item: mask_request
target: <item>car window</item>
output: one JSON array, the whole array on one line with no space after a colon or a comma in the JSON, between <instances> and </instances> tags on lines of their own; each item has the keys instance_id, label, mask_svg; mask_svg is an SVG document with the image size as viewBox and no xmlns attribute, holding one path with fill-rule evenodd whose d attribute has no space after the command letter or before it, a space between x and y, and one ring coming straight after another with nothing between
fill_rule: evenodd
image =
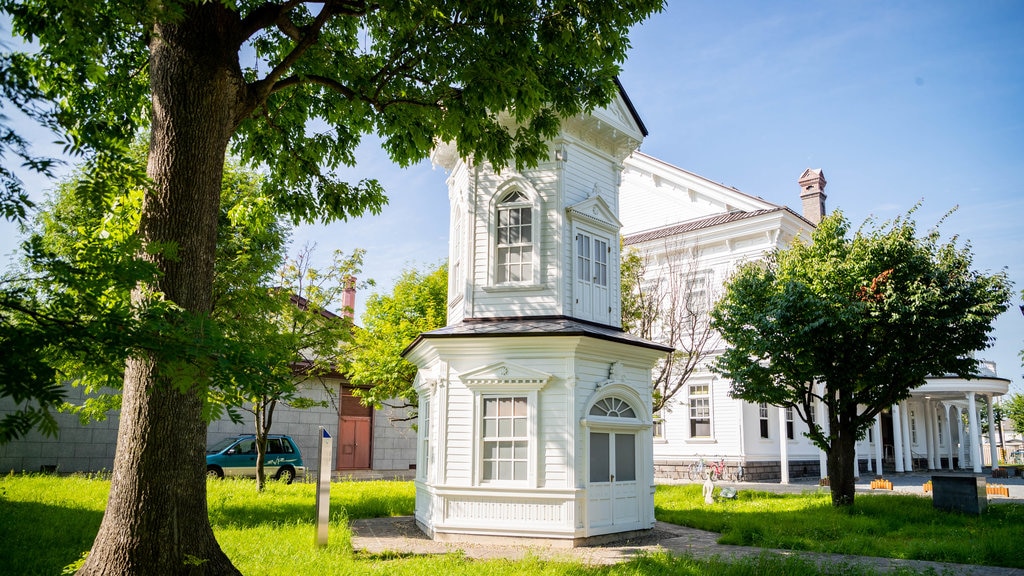
<instances>
[{"instance_id":1,"label":"car window","mask_svg":"<svg viewBox=\"0 0 1024 576\"><path fill-rule=\"evenodd\" d=\"M207 449L207 454L213 454L218 453L222 451L227 448L237 440L237 437L230 437L222 440L214 444Z\"/></svg>"},{"instance_id":2,"label":"car window","mask_svg":"<svg viewBox=\"0 0 1024 576\"><path fill-rule=\"evenodd\" d=\"M268 454L278 454L283 453L282 444L282 439L268 439Z\"/></svg>"}]
</instances>

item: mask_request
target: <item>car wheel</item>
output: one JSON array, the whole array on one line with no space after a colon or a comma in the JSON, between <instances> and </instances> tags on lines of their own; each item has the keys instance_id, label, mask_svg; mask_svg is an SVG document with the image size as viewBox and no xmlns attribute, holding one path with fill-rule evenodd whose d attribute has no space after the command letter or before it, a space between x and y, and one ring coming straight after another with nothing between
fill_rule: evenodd
<instances>
[{"instance_id":1,"label":"car wheel","mask_svg":"<svg viewBox=\"0 0 1024 576\"><path fill-rule=\"evenodd\" d=\"M223 470L216 466L208 466L207 472L207 476L210 478L219 479L223 479L224 475Z\"/></svg>"},{"instance_id":2,"label":"car wheel","mask_svg":"<svg viewBox=\"0 0 1024 576\"><path fill-rule=\"evenodd\" d=\"M289 467L282 467L277 473L275 477L277 480L281 480L288 484L292 483L292 482L295 477L295 472L293 468Z\"/></svg>"}]
</instances>

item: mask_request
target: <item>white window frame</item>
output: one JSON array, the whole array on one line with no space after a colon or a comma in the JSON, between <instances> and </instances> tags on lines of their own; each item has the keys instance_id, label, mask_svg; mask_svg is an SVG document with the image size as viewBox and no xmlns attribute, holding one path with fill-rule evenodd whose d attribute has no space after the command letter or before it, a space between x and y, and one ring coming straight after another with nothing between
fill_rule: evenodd
<instances>
[{"instance_id":1,"label":"white window frame","mask_svg":"<svg viewBox=\"0 0 1024 576\"><path fill-rule=\"evenodd\" d=\"M482 394L481 399L482 408L479 415L481 422L481 437L480 478L483 483L525 483L529 478L530 447L532 443L529 428L529 397L524 394ZM502 463L509 463L510 477L502 477L500 472ZM487 471L489 460L495 466L494 477L488 477ZM503 455L502 444L510 444L511 451L507 455ZM522 478L516 478L516 467L522 463ZM488 404L494 403L494 413L488 413ZM503 434L501 430L507 422L508 433ZM518 413L518 404L522 401L522 414ZM505 408L512 408L512 414L502 412ZM487 449L490 444L496 445L494 451ZM488 428L495 432L488 435ZM495 454L493 459L487 458L491 454ZM510 406L501 406L507 401ZM489 421L493 421L493 425L488 427ZM521 445L521 453L517 445Z\"/></svg>"},{"instance_id":2,"label":"white window frame","mask_svg":"<svg viewBox=\"0 0 1024 576\"><path fill-rule=\"evenodd\" d=\"M465 288L464 243L464 232L466 225L463 209L457 207L452 211L453 226L451 243L453 248L450 257L451 266L449 272L449 294L451 302L456 302L462 297Z\"/></svg>"},{"instance_id":3,"label":"white window frame","mask_svg":"<svg viewBox=\"0 0 1024 576\"><path fill-rule=\"evenodd\" d=\"M762 402L758 404L759 438L769 440L771 439L770 412L768 408L768 403Z\"/></svg>"},{"instance_id":4,"label":"white window frame","mask_svg":"<svg viewBox=\"0 0 1024 576\"><path fill-rule=\"evenodd\" d=\"M705 383L695 383L687 385L687 396L688 438L692 440L710 440L714 438L713 415L712 407L711 382ZM695 435L698 421L707 420L708 435ZM706 414L702 417L694 416L703 410Z\"/></svg>"},{"instance_id":5,"label":"white window frame","mask_svg":"<svg viewBox=\"0 0 1024 576\"><path fill-rule=\"evenodd\" d=\"M664 409L660 409L652 415L652 437L654 442L663 443L667 442L666 433L666 428L664 414Z\"/></svg>"},{"instance_id":6,"label":"white window frame","mask_svg":"<svg viewBox=\"0 0 1024 576\"><path fill-rule=\"evenodd\" d=\"M791 440L795 439L795 430L794 411L794 407L785 407L786 422L787 434L787 439Z\"/></svg>"},{"instance_id":7,"label":"white window frame","mask_svg":"<svg viewBox=\"0 0 1024 576\"><path fill-rule=\"evenodd\" d=\"M501 192L494 209L494 284L498 286L532 286L538 284L539 266L539 252L537 238L539 223L535 202L530 199L530 195L524 190L518 187L512 187ZM508 224L505 228L502 224L502 214L506 210L529 215L530 220L529 224ZM501 243L501 235L503 228L516 231L517 241ZM522 254L529 254L529 278L523 278L522 268L528 265L522 262ZM513 280L508 272L514 266L520 267L520 278ZM519 261L513 265L505 254L510 256L514 251L519 253ZM523 228L528 227L527 234L523 234ZM515 195L521 198L508 199Z\"/></svg>"},{"instance_id":8,"label":"white window frame","mask_svg":"<svg viewBox=\"0 0 1024 576\"><path fill-rule=\"evenodd\" d=\"M428 394L421 395L420 416L420 433L420 453L417 459L417 463L420 468L417 475L422 479L431 480L431 444L430 440L431 432L430 426L431 422L431 402Z\"/></svg>"}]
</instances>

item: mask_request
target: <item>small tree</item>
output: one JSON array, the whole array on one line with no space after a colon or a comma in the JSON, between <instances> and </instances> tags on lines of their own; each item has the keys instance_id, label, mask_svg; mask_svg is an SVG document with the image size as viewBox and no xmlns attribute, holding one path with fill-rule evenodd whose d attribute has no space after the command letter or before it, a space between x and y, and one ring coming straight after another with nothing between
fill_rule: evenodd
<instances>
[{"instance_id":1,"label":"small tree","mask_svg":"<svg viewBox=\"0 0 1024 576\"><path fill-rule=\"evenodd\" d=\"M683 389L690 378L719 347L721 340L717 332L712 328L710 312L718 293L712 284L709 272L701 267L700 251L696 246L682 251L666 251L662 264L658 266L652 254L641 255L636 249L623 250L622 267L622 302L623 328L637 336L671 346L676 349L655 366L653 380L653 409L655 413L662 409Z\"/></svg>"},{"instance_id":2,"label":"small tree","mask_svg":"<svg viewBox=\"0 0 1024 576\"><path fill-rule=\"evenodd\" d=\"M1010 421L1013 425L1018 434L1024 433L1024 394L1017 394L1011 396L1000 404L1004 419Z\"/></svg>"},{"instance_id":3,"label":"small tree","mask_svg":"<svg viewBox=\"0 0 1024 576\"><path fill-rule=\"evenodd\" d=\"M826 453L833 506L850 505L854 501L855 445L881 411L904 399L930 375L954 373L966 378L978 373L972 353L988 346L993 320L1008 307L1010 288L1005 273L985 275L971 269L972 255L969 247L958 247L953 240L942 244L937 228L919 239L909 215L874 229L868 222L850 238L848 221L838 212L822 220L808 243L798 241L765 261L745 264L727 284L725 294L712 313L714 323L730 346L717 360L713 369L731 380L733 397L792 408L809 427L808 437ZM827 408L828 430L815 417L815 405L820 401Z\"/></svg>"},{"instance_id":4,"label":"small tree","mask_svg":"<svg viewBox=\"0 0 1024 576\"><path fill-rule=\"evenodd\" d=\"M402 353L421 333L443 327L446 323L448 271L446 262L423 270L408 268L401 273L390 295L373 294L367 301L366 310L362 318L363 328L356 331L349 353L350 357L349 377L351 384L361 387L354 390L364 404L380 407L390 400L397 400L403 403L395 407L411 408L417 406L417 396L412 385L417 367L402 357Z\"/></svg>"}]
</instances>

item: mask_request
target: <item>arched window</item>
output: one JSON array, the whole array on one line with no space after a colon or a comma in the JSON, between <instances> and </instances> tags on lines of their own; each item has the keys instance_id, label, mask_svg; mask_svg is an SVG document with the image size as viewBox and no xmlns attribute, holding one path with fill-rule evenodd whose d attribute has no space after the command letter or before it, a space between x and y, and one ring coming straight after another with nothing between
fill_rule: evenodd
<instances>
[{"instance_id":1,"label":"arched window","mask_svg":"<svg viewBox=\"0 0 1024 576\"><path fill-rule=\"evenodd\" d=\"M619 398L615 397L608 397L597 401L590 409L589 414L594 416L618 417L623 418L635 418L636 416L634 411L630 404Z\"/></svg>"},{"instance_id":2,"label":"arched window","mask_svg":"<svg viewBox=\"0 0 1024 576\"><path fill-rule=\"evenodd\" d=\"M496 278L498 284L515 283L533 283L534 277L533 206L528 197L521 190L512 190L503 196L497 207L496 261L497 265Z\"/></svg>"}]
</instances>

